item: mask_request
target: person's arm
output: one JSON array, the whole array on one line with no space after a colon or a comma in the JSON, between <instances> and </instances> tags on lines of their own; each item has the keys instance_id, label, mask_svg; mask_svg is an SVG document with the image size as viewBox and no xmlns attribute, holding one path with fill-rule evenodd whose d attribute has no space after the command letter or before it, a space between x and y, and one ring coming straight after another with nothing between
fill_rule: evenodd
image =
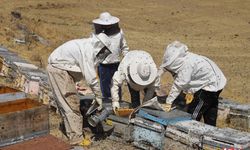
<instances>
[{"instance_id":1,"label":"person's arm","mask_svg":"<svg viewBox=\"0 0 250 150\"><path fill-rule=\"evenodd\" d=\"M168 96L166 100L167 105L168 104L171 104L171 106L174 101L178 96L181 92L182 90L186 90L188 87L189 89L188 84L191 80L193 68L192 69L191 65L187 65L183 67L184 68L180 70L177 75L172 86Z\"/></svg>"},{"instance_id":2,"label":"person's arm","mask_svg":"<svg viewBox=\"0 0 250 150\"><path fill-rule=\"evenodd\" d=\"M95 68L94 58L90 56L92 55L85 55L81 54L82 58L79 58L79 65L87 83L93 92L95 97L95 101L99 104L99 111L102 107L102 96L99 83L97 78L97 74Z\"/></svg>"},{"instance_id":3,"label":"person's arm","mask_svg":"<svg viewBox=\"0 0 250 150\"><path fill-rule=\"evenodd\" d=\"M181 92L182 91L180 87L177 85L176 86L176 82L174 82L174 84L172 86L168 96L166 100L166 103L172 105L172 104L174 101L178 96Z\"/></svg>"},{"instance_id":4,"label":"person's arm","mask_svg":"<svg viewBox=\"0 0 250 150\"><path fill-rule=\"evenodd\" d=\"M117 69L119 70L115 72L112 79L111 88L112 104L112 106L114 110L120 107L119 104L119 88L122 87L122 84L125 79L125 76L119 68Z\"/></svg>"},{"instance_id":5,"label":"person's arm","mask_svg":"<svg viewBox=\"0 0 250 150\"><path fill-rule=\"evenodd\" d=\"M120 46L121 44L121 50L124 57L129 51L129 48L125 39L125 37L123 32L121 29L121 42Z\"/></svg>"}]
</instances>

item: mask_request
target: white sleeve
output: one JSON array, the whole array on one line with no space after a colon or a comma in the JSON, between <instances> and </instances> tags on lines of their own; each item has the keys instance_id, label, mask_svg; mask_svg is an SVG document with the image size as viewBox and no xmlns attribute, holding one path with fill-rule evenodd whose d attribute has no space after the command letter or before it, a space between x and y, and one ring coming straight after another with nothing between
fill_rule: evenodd
<instances>
[{"instance_id":1,"label":"white sleeve","mask_svg":"<svg viewBox=\"0 0 250 150\"><path fill-rule=\"evenodd\" d=\"M181 67L181 69L178 73L174 81L173 86L172 86L168 96L166 100L166 103L170 104L174 103L173 102L178 96L181 92L182 90L186 90L188 87L189 89L188 84L191 80L191 78L193 70L191 66L190 65L186 65L185 67L184 65L182 69Z\"/></svg>"},{"instance_id":2,"label":"white sleeve","mask_svg":"<svg viewBox=\"0 0 250 150\"><path fill-rule=\"evenodd\" d=\"M121 46L121 50L124 57L129 51L129 48L125 39L125 37L123 32L121 29L121 38L122 36L121 41L121 45L120 43Z\"/></svg>"},{"instance_id":3,"label":"white sleeve","mask_svg":"<svg viewBox=\"0 0 250 150\"><path fill-rule=\"evenodd\" d=\"M85 58L85 62L82 62L80 65L80 67L82 71L86 81L88 85L89 85L93 92L95 96L96 100L101 100L102 97L99 83L97 78L97 74L95 69L94 60L94 59L89 58Z\"/></svg>"},{"instance_id":4,"label":"white sleeve","mask_svg":"<svg viewBox=\"0 0 250 150\"><path fill-rule=\"evenodd\" d=\"M168 96L166 100L167 105L168 104L172 104L174 101L178 96L181 92L182 90L178 88L178 87L174 82L173 86L172 86Z\"/></svg>"},{"instance_id":5,"label":"white sleeve","mask_svg":"<svg viewBox=\"0 0 250 150\"><path fill-rule=\"evenodd\" d=\"M111 91L112 101L114 102L118 102L119 100L119 87L121 87L124 80L125 80L125 75L120 71L122 70L119 70L115 72L112 79L111 84Z\"/></svg>"}]
</instances>

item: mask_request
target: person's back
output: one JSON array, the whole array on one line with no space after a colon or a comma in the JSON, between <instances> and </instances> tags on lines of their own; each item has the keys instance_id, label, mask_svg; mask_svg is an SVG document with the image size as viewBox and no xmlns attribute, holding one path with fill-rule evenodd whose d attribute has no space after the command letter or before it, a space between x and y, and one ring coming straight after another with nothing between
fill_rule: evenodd
<instances>
[{"instance_id":1,"label":"person's back","mask_svg":"<svg viewBox=\"0 0 250 150\"><path fill-rule=\"evenodd\" d=\"M48 62L47 70L49 81L51 85L53 92L57 98L55 100L56 103L61 116L62 116L63 125L65 126L65 132L68 139L71 144L75 144L80 143L83 139L83 129L82 131L83 121L82 116L80 110L80 100L77 94L76 86L76 82L77 78L82 77L87 83L87 84L92 90L95 96L94 102L98 104L98 110L102 109L102 102L100 89L98 81L96 75L96 65L101 62L111 53L112 49L110 46L110 41L108 37L103 33L99 33L101 34L91 36L87 39L80 39L72 40L63 44L54 50L49 57Z\"/></svg>"},{"instance_id":2,"label":"person's back","mask_svg":"<svg viewBox=\"0 0 250 150\"><path fill-rule=\"evenodd\" d=\"M118 87L121 87L123 82L127 82L127 83L131 97L131 104L133 108L134 108L140 105L140 92L142 89L145 93L143 100L143 101L147 101L153 97L155 93L155 89L159 87L159 78L157 74L157 68L155 63L153 59L150 54L144 51L140 50L135 50L128 52L124 58L122 60L119 66L112 79L111 96L112 94L112 103L113 109L119 108L119 104Z\"/></svg>"},{"instance_id":3,"label":"person's back","mask_svg":"<svg viewBox=\"0 0 250 150\"><path fill-rule=\"evenodd\" d=\"M204 89L208 91L217 91L224 88L224 87L226 83L226 79L224 75L217 65L211 60L207 57L192 53L193 52L187 52L187 53L184 59L183 66L179 69L184 71L188 70L191 71L191 75L190 73L191 78L188 84L190 85L186 92L191 93L193 93L201 89ZM184 79L188 78L188 76L183 76ZM187 75L185 74L180 74L180 76L183 75Z\"/></svg>"},{"instance_id":4,"label":"person's back","mask_svg":"<svg viewBox=\"0 0 250 150\"><path fill-rule=\"evenodd\" d=\"M217 113L218 109L218 100L219 96L223 89L226 84L226 79L224 75L217 65L212 61L206 57L189 52L188 51L188 47L184 44L178 41L174 41L166 47L165 52L162 63L160 69L164 71L168 71L175 74L174 82L172 86L168 96L166 99L166 104L163 105L166 111L170 111L174 102L178 96L182 91L186 94L185 98L188 109L187 111L192 114L192 118L200 121L202 116L204 118L204 122L211 125L216 126Z\"/></svg>"},{"instance_id":5,"label":"person's back","mask_svg":"<svg viewBox=\"0 0 250 150\"><path fill-rule=\"evenodd\" d=\"M86 47L86 43L87 44L89 43L85 41L89 39L76 39L67 42L63 44L54 50L50 55L48 59L48 63L57 68L63 69L65 70L77 72L81 72L80 68L79 63L78 61L82 59L81 57L83 57L82 54L83 54L85 49L84 46ZM90 53L89 55L91 55Z\"/></svg>"}]
</instances>

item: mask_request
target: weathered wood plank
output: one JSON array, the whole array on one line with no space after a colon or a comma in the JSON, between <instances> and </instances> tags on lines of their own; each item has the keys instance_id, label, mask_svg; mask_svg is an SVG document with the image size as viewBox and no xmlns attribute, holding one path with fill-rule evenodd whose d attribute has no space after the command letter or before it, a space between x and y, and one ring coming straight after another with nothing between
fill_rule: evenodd
<instances>
[{"instance_id":1,"label":"weathered wood plank","mask_svg":"<svg viewBox=\"0 0 250 150\"><path fill-rule=\"evenodd\" d=\"M4 146L18 142L38 136L46 134L50 133L49 132L48 107L34 100L28 99L21 99L23 100L18 100L9 102L1 103L0 104L1 109L0 110L0 147Z\"/></svg>"}]
</instances>

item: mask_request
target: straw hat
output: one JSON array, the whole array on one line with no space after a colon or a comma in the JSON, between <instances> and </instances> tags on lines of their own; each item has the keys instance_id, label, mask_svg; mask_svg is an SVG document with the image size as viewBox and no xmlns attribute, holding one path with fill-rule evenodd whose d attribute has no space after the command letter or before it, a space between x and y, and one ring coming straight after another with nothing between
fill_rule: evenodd
<instances>
[{"instance_id":1,"label":"straw hat","mask_svg":"<svg viewBox=\"0 0 250 150\"><path fill-rule=\"evenodd\" d=\"M119 18L115 17L116 16L111 16L111 14L107 12L104 12L100 14L99 18L93 20L92 22L96 24L105 25L110 25L115 24L119 22Z\"/></svg>"}]
</instances>

